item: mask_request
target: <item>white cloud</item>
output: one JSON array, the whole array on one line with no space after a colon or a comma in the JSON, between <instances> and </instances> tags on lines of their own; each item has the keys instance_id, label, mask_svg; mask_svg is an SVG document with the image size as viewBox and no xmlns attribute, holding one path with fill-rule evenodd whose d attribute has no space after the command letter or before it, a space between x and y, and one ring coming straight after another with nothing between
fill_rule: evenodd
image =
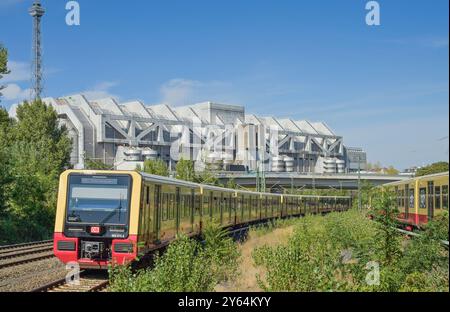
<instances>
[{"instance_id":1,"label":"white cloud","mask_svg":"<svg viewBox=\"0 0 450 312\"><path fill-rule=\"evenodd\" d=\"M10 61L12 60L8 61L8 69L10 70L10 74L6 75L5 74L1 80L2 83L6 83L24 81L30 81L31 79L31 69L30 64L24 62Z\"/></svg>"},{"instance_id":2,"label":"white cloud","mask_svg":"<svg viewBox=\"0 0 450 312\"><path fill-rule=\"evenodd\" d=\"M172 79L162 85L160 91L162 99L162 103L174 106L179 106L192 104L196 102L211 100L211 99L220 100L224 98L223 95L226 94L225 90L230 84L225 82L217 81L202 82L197 80L192 80L180 78Z\"/></svg>"},{"instance_id":3,"label":"white cloud","mask_svg":"<svg viewBox=\"0 0 450 312\"><path fill-rule=\"evenodd\" d=\"M432 38L427 41L426 44L434 48L439 48L444 47L444 48L449 46L449 38L447 37L443 38Z\"/></svg>"},{"instance_id":4,"label":"white cloud","mask_svg":"<svg viewBox=\"0 0 450 312\"><path fill-rule=\"evenodd\" d=\"M416 45L429 48L447 48L449 45L449 39L447 35L446 37L440 36L424 36L422 37L416 37L391 39L385 40L386 43L390 43L402 45Z\"/></svg>"},{"instance_id":5,"label":"white cloud","mask_svg":"<svg viewBox=\"0 0 450 312\"><path fill-rule=\"evenodd\" d=\"M116 82L105 81L100 83L96 85L93 88L80 92L90 101L96 100L104 98L108 98L110 97L118 100L121 98L117 95L112 93L110 90L111 89L118 85L118 83Z\"/></svg>"},{"instance_id":6,"label":"white cloud","mask_svg":"<svg viewBox=\"0 0 450 312\"><path fill-rule=\"evenodd\" d=\"M8 84L1 92L4 98L9 101L14 101L21 102L30 98L31 93L31 89L22 89L19 85L15 84Z\"/></svg>"}]
</instances>

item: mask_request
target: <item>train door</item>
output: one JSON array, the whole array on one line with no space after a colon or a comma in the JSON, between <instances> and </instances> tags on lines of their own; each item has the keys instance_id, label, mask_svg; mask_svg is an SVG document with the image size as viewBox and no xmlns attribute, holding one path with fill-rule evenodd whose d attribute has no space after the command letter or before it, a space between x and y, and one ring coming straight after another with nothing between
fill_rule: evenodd
<instances>
[{"instance_id":1,"label":"train door","mask_svg":"<svg viewBox=\"0 0 450 312\"><path fill-rule=\"evenodd\" d=\"M238 217L239 209L238 211L237 201L238 201L237 197L234 193L230 193L230 198L231 206L230 213L231 211L230 220L231 224L235 224L234 225L238 222Z\"/></svg>"},{"instance_id":2,"label":"train door","mask_svg":"<svg viewBox=\"0 0 450 312\"><path fill-rule=\"evenodd\" d=\"M407 200L404 199L407 198L408 198L408 185L405 185L404 190L402 190L400 205L404 209L405 219L408 220L409 218L409 211L408 207Z\"/></svg>"},{"instance_id":3,"label":"train door","mask_svg":"<svg viewBox=\"0 0 450 312\"><path fill-rule=\"evenodd\" d=\"M142 190L141 198L141 202L139 211L139 215L138 236L138 241L147 243L148 241L148 234L146 230L147 225L146 222L147 218L146 211L146 204L148 200L148 190L144 183L144 186Z\"/></svg>"},{"instance_id":4,"label":"train door","mask_svg":"<svg viewBox=\"0 0 450 312\"><path fill-rule=\"evenodd\" d=\"M154 210L155 230L156 238L155 236L156 241L160 241L160 232L161 222L160 218L161 198L161 186L159 185L155 185L154 192Z\"/></svg>"},{"instance_id":5,"label":"train door","mask_svg":"<svg viewBox=\"0 0 450 312\"><path fill-rule=\"evenodd\" d=\"M175 211L176 229L177 234L179 233L180 227L180 203L181 199L180 192L180 188L178 187L176 187L175 192L175 208L174 206Z\"/></svg>"},{"instance_id":6,"label":"train door","mask_svg":"<svg viewBox=\"0 0 450 312\"><path fill-rule=\"evenodd\" d=\"M193 202L194 204L193 196L193 192L192 194L193 189L185 187L181 187L180 190L180 203L179 212L180 219L179 224L180 224L179 228L181 233L187 234L192 232L193 228L192 218L193 210Z\"/></svg>"},{"instance_id":7,"label":"train door","mask_svg":"<svg viewBox=\"0 0 450 312\"><path fill-rule=\"evenodd\" d=\"M428 213L428 220L431 220L434 216L434 182L432 181L428 181L427 186L428 190L427 195Z\"/></svg>"},{"instance_id":8,"label":"train door","mask_svg":"<svg viewBox=\"0 0 450 312\"><path fill-rule=\"evenodd\" d=\"M237 198L236 199L237 210L236 211L236 223L242 223L244 218L243 205L243 195L237 194L236 193Z\"/></svg>"},{"instance_id":9,"label":"train door","mask_svg":"<svg viewBox=\"0 0 450 312\"><path fill-rule=\"evenodd\" d=\"M203 225L204 225L209 222L210 222L212 214L210 209L211 207L212 193L209 191L204 191L203 195L202 196L202 221Z\"/></svg>"},{"instance_id":10,"label":"train door","mask_svg":"<svg viewBox=\"0 0 450 312\"><path fill-rule=\"evenodd\" d=\"M148 184L144 186L145 190L144 192L145 196L143 204L143 211L144 209L143 217L146 221L145 220L144 224L145 242L147 243L152 241L155 237L154 238L152 234L153 232L153 218L151 212L150 201L151 203L150 192L150 187Z\"/></svg>"},{"instance_id":11,"label":"train door","mask_svg":"<svg viewBox=\"0 0 450 312\"><path fill-rule=\"evenodd\" d=\"M251 206L252 202L251 201L251 197L250 195L246 195L245 198L245 215L247 216L247 220L250 221L252 220L252 214L251 210L252 210Z\"/></svg>"},{"instance_id":12,"label":"train door","mask_svg":"<svg viewBox=\"0 0 450 312\"><path fill-rule=\"evenodd\" d=\"M192 216L193 230L198 233L199 233L201 229L201 219L202 197L200 193L200 189L194 189L192 190L193 196L193 218Z\"/></svg>"},{"instance_id":13,"label":"train door","mask_svg":"<svg viewBox=\"0 0 450 312\"><path fill-rule=\"evenodd\" d=\"M223 193L219 193L219 198L220 214L219 218L221 226L222 225L224 220L224 211L226 210L224 206L225 206L226 202L226 198L225 198Z\"/></svg>"}]
</instances>

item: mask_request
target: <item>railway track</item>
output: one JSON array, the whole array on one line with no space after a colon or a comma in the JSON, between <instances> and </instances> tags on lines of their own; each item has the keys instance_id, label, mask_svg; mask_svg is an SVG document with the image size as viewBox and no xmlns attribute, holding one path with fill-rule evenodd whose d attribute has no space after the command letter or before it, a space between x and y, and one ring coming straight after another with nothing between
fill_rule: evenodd
<instances>
[{"instance_id":1,"label":"railway track","mask_svg":"<svg viewBox=\"0 0 450 312\"><path fill-rule=\"evenodd\" d=\"M0 269L19 265L41 260L52 258L54 257L53 252L53 243L50 239L49 241L45 241L33 242L21 244L4 246L0 246Z\"/></svg>"},{"instance_id":2,"label":"railway track","mask_svg":"<svg viewBox=\"0 0 450 312\"><path fill-rule=\"evenodd\" d=\"M20 257L23 256L40 253L45 252L49 252L53 250L53 246L44 246L42 247L36 248L32 248L25 250L2 252L0 254L0 261L7 259Z\"/></svg>"},{"instance_id":3,"label":"railway track","mask_svg":"<svg viewBox=\"0 0 450 312\"><path fill-rule=\"evenodd\" d=\"M93 272L81 271L80 274L79 283L68 283L65 278L54 281L48 284L30 291L32 292L99 292L105 290L109 284L107 273L103 272Z\"/></svg>"},{"instance_id":4,"label":"railway track","mask_svg":"<svg viewBox=\"0 0 450 312\"><path fill-rule=\"evenodd\" d=\"M53 240L43 240L45 241L40 241L24 243L11 245L6 245L0 246L0 254L11 251L24 250L37 247L37 246L48 245L53 245Z\"/></svg>"}]
</instances>

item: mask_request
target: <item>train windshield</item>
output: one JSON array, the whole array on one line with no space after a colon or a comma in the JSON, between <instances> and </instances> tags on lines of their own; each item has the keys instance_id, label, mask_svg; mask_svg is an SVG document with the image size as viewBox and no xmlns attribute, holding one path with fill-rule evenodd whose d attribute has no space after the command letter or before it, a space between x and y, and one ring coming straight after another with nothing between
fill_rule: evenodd
<instances>
[{"instance_id":1,"label":"train windshield","mask_svg":"<svg viewBox=\"0 0 450 312\"><path fill-rule=\"evenodd\" d=\"M126 224L128 219L128 215L130 199L130 192L131 180L130 176L123 175L119 176L71 175L69 178L69 188L68 201L67 222L74 223L105 224Z\"/></svg>"}]
</instances>

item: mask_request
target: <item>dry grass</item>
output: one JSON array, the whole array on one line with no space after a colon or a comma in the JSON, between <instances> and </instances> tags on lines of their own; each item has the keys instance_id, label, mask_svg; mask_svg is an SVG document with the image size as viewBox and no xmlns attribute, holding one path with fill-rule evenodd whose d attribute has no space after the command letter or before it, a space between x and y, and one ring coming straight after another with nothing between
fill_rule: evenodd
<instances>
[{"instance_id":1,"label":"dry grass","mask_svg":"<svg viewBox=\"0 0 450 312\"><path fill-rule=\"evenodd\" d=\"M231 281L219 284L215 287L215 291L220 292L258 292L262 291L257 282L257 274L263 278L265 275L265 270L260 267L256 267L252 257L252 253L254 249L265 245L269 246L273 246L287 243L288 239L293 232L293 226L289 226L282 228L278 228L268 233L261 235L252 231L249 234L249 238L242 244L238 247L241 253L240 262L240 271L238 277L235 281Z\"/></svg>"}]
</instances>

